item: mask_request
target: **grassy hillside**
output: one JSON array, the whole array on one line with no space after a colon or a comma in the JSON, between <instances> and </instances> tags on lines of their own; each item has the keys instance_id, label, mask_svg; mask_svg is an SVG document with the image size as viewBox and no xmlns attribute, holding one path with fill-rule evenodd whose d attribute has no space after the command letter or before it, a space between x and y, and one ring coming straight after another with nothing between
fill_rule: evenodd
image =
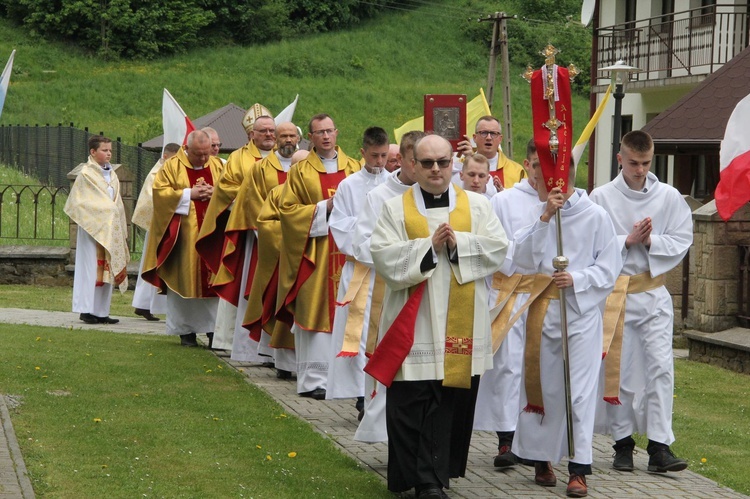
<instances>
[{"instance_id":1,"label":"grassy hillside","mask_svg":"<svg viewBox=\"0 0 750 499\"><path fill-rule=\"evenodd\" d=\"M232 46L207 47L187 54L151 62L102 62L71 47L32 39L0 18L0 59L4 60L14 47L17 51L11 84L0 123L25 124L69 122L137 144L161 133L161 111L162 87L168 88L189 115L196 118L230 102L246 107L258 101L278 113L297 93L301 94L295 121L304 126L310 116L321 111L333 115L340 130L339 142L345 150L356 153L363 128L373 125L384 126L389 132L404 122L422 114L422 96L426 93L465 93L472 99L486 83L489 49L461 35L460 23L471 22L451 11L456 4L444 1L445 10L423 8L408 12L390 11L351 30L249 48ZM519 76L523 68L511 67L513 106L514 158L521 161L531 129L528 84ZM580 95L574 99L576 137L588 119L588 100ZM495 114L500 116L502 106L496 89ZM543 62L541 58L530 62L537 66ZM491 10L498 10L503 5L493 5Z\"/></svg>"}]
</instances>

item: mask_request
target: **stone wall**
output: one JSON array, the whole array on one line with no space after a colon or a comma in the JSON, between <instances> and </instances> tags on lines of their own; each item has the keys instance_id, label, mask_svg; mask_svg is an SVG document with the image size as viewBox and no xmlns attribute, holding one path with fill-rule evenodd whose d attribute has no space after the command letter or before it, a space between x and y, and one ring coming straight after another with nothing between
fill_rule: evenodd
<instances>
[{"instance_id":1,"label":"stone wall","mask_svg":"<svg viewBox=\"0 0 750 499\"><path fill-rule=\"evenodd\" d=\"M750 352L740 349L735 346L725 346L702 341L697 341L689 339L689 360L705 363L740 373L750 374Z\"/></svg>"},{"instance_id":2,"label":"stone wall","mask_svg":"<svg viewBox=\"0 0 750 499\"><path fill-rule=\"evenodd\" d=\"M724 222L717 213L715 203L711 202L693 212L694 226L694 239L695 279L692 328L704 332L718 332L734 327L739 323L736 317L738 311L739 254L738 245L750 245L750 205L744 205L728 222Z\"/></svg>"},{"instance_id":3,"label":"stone wall","mask_svg":"<svg viewBox=\"0 0 750 499\"><path fill-rule=\"evenodd\" d=\"M0 246L0 284L15 284L49 286L72 286L72 275L65 270L69 259L70 249L65 247L27 246Z\"/></svg>"}]
</instances>

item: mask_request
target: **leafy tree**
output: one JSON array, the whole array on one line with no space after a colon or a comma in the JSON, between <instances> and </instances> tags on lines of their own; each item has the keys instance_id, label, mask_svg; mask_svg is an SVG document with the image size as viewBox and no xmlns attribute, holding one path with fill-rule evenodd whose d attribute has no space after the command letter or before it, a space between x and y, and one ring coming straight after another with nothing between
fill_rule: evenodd
<instances>
[{"instance_id":1,"label":"leafy tree","mask_svg":"<svg viewBox=\"0 0 750 499\"><path fill-rule=\"evenodd\" d=\"M0 0L0 5L9 18L26 26L30 33L40 36L62 38L104 56L138 56L150 58L160 53L180 52L199 41L201 30L215 20L215 14L199 5L198 0L173 0L168 3L146 0Z\"/></svg>"}]
</instances>

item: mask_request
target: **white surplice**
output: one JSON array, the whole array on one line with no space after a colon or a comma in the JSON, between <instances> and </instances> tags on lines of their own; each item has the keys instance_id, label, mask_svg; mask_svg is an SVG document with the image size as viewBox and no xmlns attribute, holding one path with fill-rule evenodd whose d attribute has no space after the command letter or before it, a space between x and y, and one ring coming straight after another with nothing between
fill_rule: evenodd
<instances>
[{"instance_id":1,"label":"white surplice","mask_svg":"<svg viewBox=\"0 0 750 499\"><path fill-rule=\"evenodd\" d=\"M343 267L339 283L332 335L332 348L330 352L326 399L363 397L365 393L364 367L366 362L365 353L370 310L369 300L365 308L362 329L358 332L361 339L357 356L338 356L343 346L349 312L349 305L339 305L347 293L354 270L354 262L347 259ZM339 183L334 198L334 206L329 219L329 229L340 252L353 258L354 254L354 237L358 216L366 206L366 195L377 186L383 184L390 174L383 169L377 173L371 173L364 169L350 175ZM368 285L368 294L371 294L375 279L375 272L370 272L367 280L363 285Z\"/></svg>"},{"instance_id":2,"label":"white surplice","mask_svg":"<svg viewBox=\"0 0 750 499\"><path fill-rule=\"evenodd\" d=\"M372 233L377 223L383 205L387 200L401 195L409 189L410 185L404 184L400 179L400 168L388 175L385 182L374 189L367 194L364 208L359 215L354 236L353 248L355 259L373 268L372 257L370 251L370 241ZM385 413L386 387L370 376L365 373L365 413L359 424L354 436L354 440L373 443L387 441L387 433ZM370 288L370 295L368 299L368 308L370 304L372 288Z\"/></svg>"},{"instance_id":3,"label":"white surplice","mask_svg":"<svg viewBox=\"0 0 750 499\"><path fill-rule=\"evenodd\" d=\"M627 295L621 359L620 390L619 398L622 405L605 404L600 398L597 417L597 432L610 433L616 441L636 433L645 433L650 440L669 445L674 441L672 426L672 414L674 383L672 343L674 314L671 296L664 285L653 290ZM600 205L611 215L617 235L618 246L623 256L623 268L620 274L630 276L648 272L653 277L661 276L677 266L688 252L693 240L692 212L682 196L674 187L659 182L654 173L649 173L643 191L629 189L621 173L611 182L594 190L591 195L591 200ZM634 224L648 216L652 222L651 245L647 248L641 244L625 249L625 241Z\"/></svg>"},{"instance_id":4,"label":"white surplice","mask_svg":"<svg viewBox=\"0 0 750 499\"><path fill-rule=\"evenodd\" d=\"M567 270L573 278L573 286L566 289L566 300L568 343L576 464L591 464L595 409L602 349L602 316L601 307L614 286L622 261L612 222L605 211L591 201L583 190L577 188L561 209L563 252L570 262ZM560 300L551 300L543 321L540 360L544 415L527 412L520 412L512 448L513 453L523 458L556 463L567 454L567 438L560 313ZM539 204L532 224L518 231L514 236L513 260L515 264L549 275L553 273L552 261L557 254L556 216L546 223L539 220L546 204ZM525 407L527 403L525 387L521 386L521 406Z\"/></svg>"},{"instance_id":5,"label":"white surplice","mask_svg":"<svg viewBox=\"0 0 750 499\"><path fill-rule=\"evenodd\" d=\"M493 357L493 368L483 375L480 382L475 411L474 430L510 432L515 431L518 416L521 411L520 400L520 387L522 379L526 321L527 313L524 313L514 324ZM511 188L503 190L493 197L490 202L506 233L510 239L520 229L532 223L538 212L537 207L541 204L537 192L525 178ZM535 273L535 269L525 269L515 264L512 255L513 243L512 239L509 243L508 255L499 272L504 276L510 276L516 273L528 275ZM520 309L529 297L528 293L517 294L511 313L512 317ZM490 308L494 307L498 291L490 288Z\"/></svg>"},{"instance_id":6,"label":"white surplice","mask_svg":"<svg viewBox=\"0 0 750 499\"><path fill-rule=\"evenodd\" d=\"M376 270L387 283L379 331L381 339L409 298L409 288L427 280L423 297L417 313L413 346L395 377L394 381L443 380L446 328L452 274L460 284L479 280L474 291L473 344L471 375L480 375L492 366L492 353L487 288L484 284L484 278L499 269L505 257L508 242L503 229L485 196L467 191L471 215L471 232L455 232L457 243L457 264L449 262L447 251L437 253L437 266L423 274L420 266L425 255L432 251L432 237L409 239L403 220L405 216L402 197L386 201L372 235L370 248ZM434 232L439 224L449 222L449 213L456 208L456 188L451 184L449 188L449 207L426 210L419 185L412 186L417 209L426 218L430 232Z\"/></svg>"}]
</instances>

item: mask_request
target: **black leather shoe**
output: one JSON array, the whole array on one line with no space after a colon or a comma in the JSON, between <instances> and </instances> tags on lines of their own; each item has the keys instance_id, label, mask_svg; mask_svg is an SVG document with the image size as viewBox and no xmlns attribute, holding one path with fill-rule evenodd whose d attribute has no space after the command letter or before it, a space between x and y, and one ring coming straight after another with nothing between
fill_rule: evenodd
<instances>
[{"instance_id":1,"label":"black leather shoe","mask_svg":"<svg viewBox=\"0 0 750 499\"><path fill-rule=\"evenodd\" d=\"M212 348L214 336L214 334L213 332L209 332L207 333L206 333L208 341L208 349L211 350Z\"/></svg>"},{"instance_id":2,"label":"black leather shoe","mask_svg":"<svg viewBox=\"0 0 750 499\"><path fill-rule=\"evenodd\" d=\"M289 371L280 369L276 369L276 374L277 378L283 380L287 380L291 378L293 374Z\"/></svg>"},{"instance_id":3,"label":"black leather shoe","mask_svg":"<svg viewBox=\"0 0 750 499\"><path fill-rule=\"evenodd\" d=\"M95 316L89 313L81 313L79 317L80 320L87 324L97 324L99 323L99 319Z\"/></svg>"},{"instance_id":4,"label":"black leather shoe","mask_svg":"<svg viewBox=\"0 0 750 499\"><path fill-rule=\"evenodd\" d=\"M318 400L324 400L326 395L326 390L322 388L315 388L317 389L307 392L300 393L300 396L312 398Z\"/></svg>"},{"instance_id":5,"label":"black leather shoe","mask_svg":"<svg viewBox=\"0 0 750 499\"><path fill-rule=\"evenodd\" d=\"M432 484L424 484L415 488L415 499L448 499L449 497L443 490L440 486Z\"/></svg>"},{"instance_id":6,"label":"black leather shoe","mask_svg":"<svg viewBox=\"0 0 750 499\"><path fill-rule=\"evenodd\" d=\"M115 319L108 316L106 317L97 317L98 322L102 324L114 324L119 323L119 319Z\"/></svg>"},{"instance_id":7,"label":"black leather shoe","mask_svg":"<svg viewBox=\"0 0 750 499\"><path fill-rule=\"evenodd\" d=\"M688 466L688 464L686 460L676 457L667 445L663 444L650 445L647 450L649 454L648 471L661 473L670 472L676 472L685 470Z\"/></svg>"},{"instance_id":8,"label":"black leather shoe","mask_svg":"<svg viewBox=\"0 0 750 499\"><path fill-rule=\"evenodd\" d=\"M186 334L180 335L181 343L182 346L191 347L197 347L198 345L196 335L195 333L188 333L190 334Z\"/></svg>"},{"instance_id":9,"label":"black leather shoe","mask_svg":"<svg viewBox=\"0 0 750 499\"><path fill-rule=\"evenodd\" d=\"M160 319L152 314L150 310L138 308L135 308L134 313L144 318L149 321L159 321Z\"/></svg>"},{"instance_id":10,"label":"black leather shoe","mask_svg":"<svg viewBox=\"0 0 750 499\"><path fill-rule=\"evenodd\" d=\"M499 469L503 469L512 467L516 465L516 457L511 451L511 447L507 445L503 445L498 448L498 453L495 457L493 463L494 467Z\"/></svg>"},{"instance_id":11,"label":"black leather shoe","mask_svg":"<svg viewBox=\"0 0 750 499\"><path fill-rule=\"evenodd\" d=\"M355 409L359 412L364 410L364 401L365 403L364 397L357 397L357 400L355 404Z\"/></svg>"},{"instance_id":12,"label":"black leather shoe","mask_svg":"<svg viewBox=\"0 0 750 499\"><path fill-rule=\"evenodd\" d=\"M622 471L627 471L631 472L634 471L634 463L633 459L634 447L621 447L623 448L615 449L615 453L612 466L615 470Z\"/></svg>"}]
</instances>

